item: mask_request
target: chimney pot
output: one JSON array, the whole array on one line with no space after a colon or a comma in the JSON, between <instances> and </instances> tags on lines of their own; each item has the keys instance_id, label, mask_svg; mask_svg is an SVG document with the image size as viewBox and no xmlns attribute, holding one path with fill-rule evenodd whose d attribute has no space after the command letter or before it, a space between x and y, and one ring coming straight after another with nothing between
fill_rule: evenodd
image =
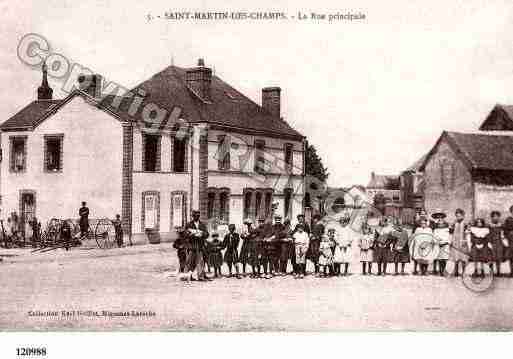
<instances>
[{"instance_id":1,"label":"chimney pot","mask_svg":"<svg viewBox=\"0 0 513 359\"><path fill-rule=\"evenodd\" d=\"M205 67L205 63L203 58L199 58L198 61L198 62L197 66L204 67Z\"/></svg>"},{"instance_id":2,"label":"chimney pot","mask_svg":"<svg viewBox=\"0 0 513 359\"><path fill-rule=\"evenodd\" d=\"M94 98L98 99L101 98L102 82L102 76L98 74L86 75L82 74L78 76L79 89L85 92Z\"/></svg>"}]
</instances>

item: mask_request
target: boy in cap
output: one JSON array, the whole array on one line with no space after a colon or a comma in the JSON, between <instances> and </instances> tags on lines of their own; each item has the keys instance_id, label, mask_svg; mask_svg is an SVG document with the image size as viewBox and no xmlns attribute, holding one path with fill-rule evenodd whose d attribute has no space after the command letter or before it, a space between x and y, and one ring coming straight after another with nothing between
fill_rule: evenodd
<instances>
[{"instance_id":1,"label":"boy in cap","mask_svg":"<svg viewBox=\"0 0 513 359\"><path fill-rule=\"evenodd\" d=\"M181 229L178 233L178 238L173 242L173 246L177 251L177 255L179 263L179 273L185 273L186 269L186 235L184 231Z\"/></svg>"},{"instance_id":2,"label":"boy in cap","mask_svg":"<svg viewBox=\"0 0 513 359\"><path fill-rule=\"evenodd\" d=\"M208 259L210 266L214 268L214 277L217 278L221 276L221 268L223 261L221 250L223 249L223 243L219 239L219 234L215 231L212 235L212 240L207 244L208 254Z\"/></svg>"},{"instance_id":3,"label":"boy in cap","mask_svg":"<svg viewBox=\"0 0 513 359\"><path fill-rule=\"evenodd\" d=\"M116 216L115 220L112 221L115 231L115 237L118 248L121 248L123 245L123 239L122 222L119 214L116 214Z\"/></svg>"},{"instance_id":4,"label":"boy in cap","mask_svg":"<svg viewBox=\"0 0 513 359\"><path fill-rule=\"evenodd\" d=\"M434 249L438 251L438 255L433 263L434 269L434 274L438 274L442 277L445 273L446 265L449 258L451 239L450 233L449 226L445 219L446 215L443 211L439 211L431 215L435 220L433 231L435 241L435 245ZM437 273L436 263L438 263L438 271Z\"/></svg>"},{"instance_id":5,"label":"boy in cap","mask_svg":"<svg viewBox=\"0 0 513 359\"><path fill-rule=\"evenodd\" d=\"M253 252L256 244L256 232L253 227L253 223L250 218L246 218L244 221L245 228L244 228L240 237L243 241L241 248L239 260L242 264L242 273L245 277L246 273L246 266L247 264L251 265L252 269L252 275L256 275L256 268L252 265L251 258Z\"/></svg>"},{"instance_id":6,"label":"boy in cap","mask_svg":"<svg viewBox=\"0 0 513 359\"><path fill-rule=\"evenodd\" d=\"M291 224L290 219L287 218L283 224L283 230L280 234L281 241L280 258L280 271L283 276L287 274L288 261L291 260L292 266L294 270L296 266L295 255L295 249L292 236Z\"/></svg>"},{"instance_id":7,"label":"boy in cap","mask_svg":"<svg viewBox=\"0 0 513 359\"><path fill-rule=\"evenodd\" d=\"M320 243L322 238L325 234L325 227L321 220L321 216L317 213L313 218L313 223L311 235L307 257L309 260L313 262L316 274L319 273L319 265L320 247Z\"/></svg>"},{"instance_id":8,"label":"boy in cap","mask_svg":"<svg viewBox=\"0 0 513 359\"><path fill-rule=\"evenodd\" d=\"M254 278L261 278L261 267L264 266L264 255L265 253L264 240L267 230L268 232L268 224L265 223L265 219L261 216L258 220L258 225L256 229L255 238L255 245L251 256L254 273ZM267 268L263 267L265 268L265 274L267 274Z\"/></svg>"},{"instance_id":9,"label":"boy in cap","mask_svg":"<svg viewBox=\"0 0 513 359\"><path fill-rule=\"evenodd\" d=\"M225 235L222 245L223 249L225 249L224 260L227 264L229 269L229 277L233 277L232 270L232 266L235 266L236 273L236 277L240 280L238 264L239 260L238 252L238 248L240 240L239 234L235 232L236 228L234 224L230 224L228 228L230 232Z\"/></svg>"},{"instance_id":10,"label":"boy in cap","mask_svg":"<svg viewBox=\"0 0 513 359\"><path fill-rule=\"evenodd\" d=\"M399 275L399 263L401 263L401 270L400 274L405 276L405 264L410 262L409 245L409 236L407 231L398 224L395 227L394 231L391 232L391 236L393 237L393 241L392 250L394 262L395 270L395 276Z\"/></svg>"},{"instance_id":11,"label":"boy in cap","mask_svg":"<svg viewBox=\"0 0 513 359\"><path fill-rule=\"evenodd\" d=\"M374 255L374 259L377 263L378 269L378 275L387 275L387 264L391 257L391 250L390 252L391 240L392 240L390 235L393 230L393 227L390 218L384 218L381 224L381 228L378 230L378 234L375 242Z\"/></svg>"}]
</instances>

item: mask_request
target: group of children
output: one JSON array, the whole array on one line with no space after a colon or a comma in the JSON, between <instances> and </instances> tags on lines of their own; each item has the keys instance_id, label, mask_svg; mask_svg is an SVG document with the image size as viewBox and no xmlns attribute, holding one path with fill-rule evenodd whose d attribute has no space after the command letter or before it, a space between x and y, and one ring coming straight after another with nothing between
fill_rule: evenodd
<instances>
[{"instance_id":1,"label":"group of children","mask_svg":"<svg viewBox=\"0 0 513 359\"><path fill-rule=\"evenodd\" d=\"M465 223L465 211L459 208L455 212L455 222L450 225L445 221L446 215L442 210L432 214L432 221L428 218L425 212L420 214L417 226L414 230L412 238L412 249L414 264L413 274L418 274L418 266L422 275L427 275L429 263L433 266L432 274L445 275L447 262L451 260L454 264L453 276L458 276L465 272L468 263L473 263L472 276L485 276L486 265L497 276L502 276L501 269L502 263L509 262L510 270L509 276L513 278L513 205L510 209L510 216L502 222L500 211L491 211L490 216L490 222L487 226L485 218L477 218L471 223Z\"/></svg>"},{"instance_id":2,"label":"group of children","mask_svg":"<svg viewBox=\"0 0 513 359\"><path fill-rule=\"evenodd\" d=\"M229 276L239 278L246 275L247 268L251 267L250 278L268 278L289 274L299 279L304 278L306 273L307 260L313 263L315 275L321 277L350 275L349 268L351 263L359 260L361 264L361 274L366 275L373 274L373 264L377 263L377 275L387 275L388 265L394 263L394 275L406 275L406 264L413 262L413 275L427 275L429 265L433 267L432 274L447 275L447 261L453 261L455 265L453 275L458 276L464 271L469 261L474 263L474 275L484 275L485 265L496 271L496 275L501 276L501 264L508 260L512 270L513 251L510 247L513 243L513 205L511 215L502 224L500 212L495 211L491 212L489 225L482 219L477 219L471 225L464 222L464 210L458 209L455 214L456 220L453 224L447 223L445 213L437 210L429 219L425 212L419 213L413 228L402 227L395 218L385 217L374 223L370 220L364 222L361 227L356 229L351 226L348 219L343 219L338 223L323 223L318 215L314 216L312 225L305 223L303 215L298 216L298 223L293 227L288 220L281 224L281 216L276 216L274 223L266 223L263 219L259 219L259 224L255 229L250 219L244 220L244 229L238 234L235 225L230 224L228 232L221 241L218 233L214 232L206 242L205 263L214 270L214 277L220 277L223 263L227 264ZM292 272L288 273L289 263L292 267Z\"/></svg>"}]
</instances>

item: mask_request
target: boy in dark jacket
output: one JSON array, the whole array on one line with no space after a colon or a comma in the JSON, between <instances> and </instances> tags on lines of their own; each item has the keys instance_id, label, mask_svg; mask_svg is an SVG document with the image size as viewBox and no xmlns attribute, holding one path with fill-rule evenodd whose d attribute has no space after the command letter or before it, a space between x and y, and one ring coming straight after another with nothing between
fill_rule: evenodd
<instances>
[{"instance_id":1,"label":"boy in dark jacket","mask_svg":"<svg viewBox=\"0 0 513 359\"><path fill-rule=\"evenodd\" d=\"M186 236L184 232L185 231L179 231L178 234L178 238L174 241L173 246L177 251L177 253L179 264L179 273L185 273L186 269Z\"/></svg>"},{"instance_id":2,"label":"boy in dark jacket","mask_svg":"<svg viewBox=\"0 0 513 359\"><path fill-rule=\"evenodd\" d=\"M219 239L219 234L214 232L212 235L212 241L207 244L208 259L210 266L214 268L214 277L217 278L221 276L221 268L223 261L222 255L223 243Z\"/></svg>"},{"instance_id":3,"label":"boy in dark jacket","mask_svg":"<svg viewBox=\"0 0 513 359\"><path fill-rule=\"evenodd\" d=\"M240 279L238 264L237 263L239 262L238 249L240 238L239 234L235 232L235 224L230 224L228 228L229 229L229 233L225 235L222 245L223 249L226 249L224 256L224 260L227 264L229 269L229 277L233 277L232 270L232 266L235 266L236 274L236 278Z\"/></svg>"}]
</instances>

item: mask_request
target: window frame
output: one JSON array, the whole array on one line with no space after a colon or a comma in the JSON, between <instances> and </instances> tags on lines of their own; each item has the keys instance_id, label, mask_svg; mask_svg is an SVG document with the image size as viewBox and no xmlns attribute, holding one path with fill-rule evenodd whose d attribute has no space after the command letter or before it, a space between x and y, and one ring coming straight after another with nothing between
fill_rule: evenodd
<instances>
[{"instance_id":1,"label":"window frame","mask_svg":"<svg viewBox=\"0 0 513 359\"><path fill-rule=\"evenodd\" d=\"M263 167L265 164L265 140L259 139L255 139L254 144L254 172L262 174L266 173L265 168L259 166L259 163L261 162ZM262 161L258 161L261 157Z\"/></svg>"},{"instance_id":2,"label":"window frame","mask_svg":"<svg viewBox=\"0 0 513 359\"><path fill-rule=\"evenodd\" d=\"M161 149L162 135L158 134L147 133L143 132L142 135L142 157L141 155L142 163L142 172L155 173L161 171ZM147 170L146 167L147 162L146 155L146 141L149 136L157 138L157 147L155 157L155 170Z\"/></svg>"},{"instance_id":3,"label":"window frame","mask_svg":"<svg viewBox=\"0 0 513 359\"><path fill-rule=\"evenodd\" d=\"M217 143L217 150L218 170L227 171L231 169L231 164L230 151L231 145L229 135L217 135L218 142Z\"/></svg>"},{"instance_id":4,"label":"window frame","mask_svg":"<svg viewBox=\"0 0 513 359\"><path fill-rule=\"evenodd\" d=\"M286 219L291 219L292 211L293 192L293 188L285 188L283 191L284 200L283 201L283 218Z\"/></svg>"},{"instance_id":5,"label":"window frame","mask_svg":"<svg viewBox=\"0 0 513 359\"><path fill-rule=\"evenodd\" d=\"M64 134L45 134L43 137L43 171L46 173L63 173L63 154L64 150L63 146L64 142ZM59 162L59 166L57 170L50 170L48 167L48 140L58 140L60 145Z\"/></svg>"},{"instance_id":6,"label":"window frame","mask_svg":"<svg viewBox=\"0 0 513 359\"><path fill-rule=\"evenodd\" d=\"M288 172L292 172L294 160L294 145L291 143L285 143L284 146L284 156L285 170ZM290 154L290 157L287 155Z\"/></svg>"},{"instance_id":7,"label":"window frame","mask_svg":"<svg viewBox=\"0 0 513 359\"><path fill-rule=\"evenodd\" d=\"M27 146L28 139L28 135L14 135L9 137L9 143L10 147L9 156L9 173L23 173L27 171L28 153L28 144ZM15 169L14 146L15 141L22 140L23 142L23 164L22 169L19 170Z\"/></svg>"},{"instance_id":8,"label":"window frame","mask_svg":"<svg viewBox=\"0 0 513 359\"><path fill-rule=\"evenodd\" d=\"M176 173L188 173L188 147L189 141L187 137L177 138L179 137L173 136L171 138L172 143L171 164L171 172ZM183 162L183 170L181 171L177 171L175 166L176 162L176 146L177 142L183 142L184 149Z\"/></svg>"}]
</instances>

